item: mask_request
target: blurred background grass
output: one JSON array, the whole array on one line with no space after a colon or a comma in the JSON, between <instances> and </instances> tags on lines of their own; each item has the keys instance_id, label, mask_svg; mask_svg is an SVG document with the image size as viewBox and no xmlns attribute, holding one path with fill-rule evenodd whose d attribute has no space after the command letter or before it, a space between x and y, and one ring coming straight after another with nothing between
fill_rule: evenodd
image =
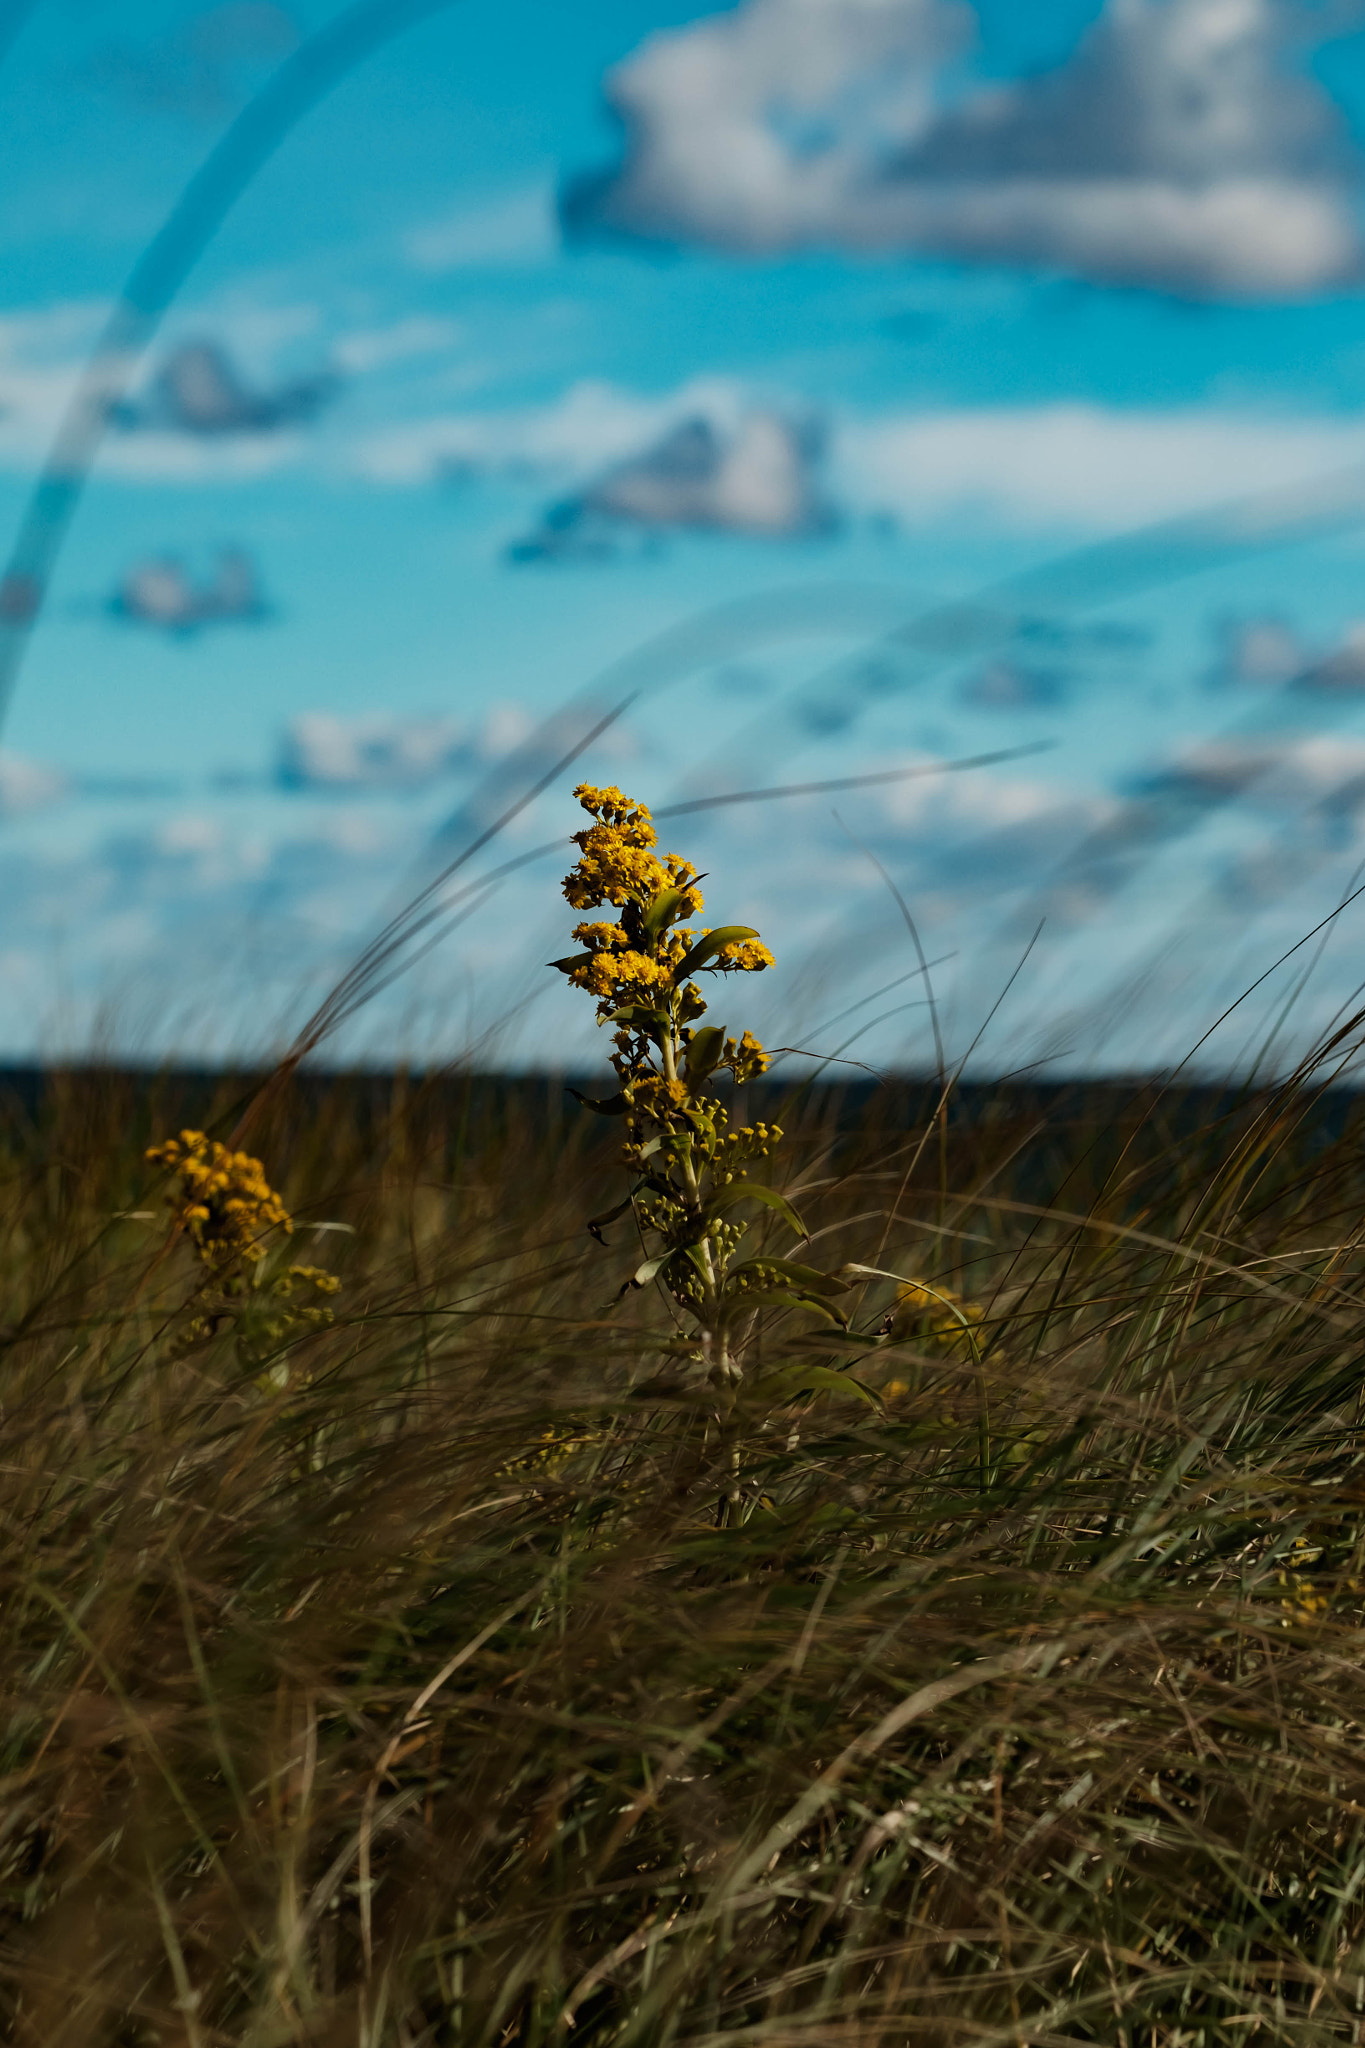
<instances>
[{"instance_id":1,"label":"blurred background grass","mask_svg":"<svg viewBox=\"0 0 1365 2048\"><path fill-rule=\"evenodd\" d=\"M977 1089L941 1118L924 1090L788 1100L788 1175L825 1262L872 1258L974 1307L981 1364L938 1322L869 1288L846 1343L769 1316L739 1408L745 1519L716 1529L721 1453L652 1290L608 1306L634 1260L582 1226L620 1192L610 1136L545 1084L304 1077L267 1097L250 1134L297 1218L287 1257L327 1267L342 1281L324 1329L202 1328L203 1292L183 1244L170 1245L143 1142L188 1118L227 1131L254 1084L75 1070L5 1094L3 1580L4 1818L1 1977L7 2038L40 2044L716 2042L1181 2044L1362 2038L1360 1657L1365 1606L1360 1445L1361 1107L1302 1084L1240 1094ZM799 1394L803 1362L856 1374L876 1399Z\"/></svg>"}]
</instances>

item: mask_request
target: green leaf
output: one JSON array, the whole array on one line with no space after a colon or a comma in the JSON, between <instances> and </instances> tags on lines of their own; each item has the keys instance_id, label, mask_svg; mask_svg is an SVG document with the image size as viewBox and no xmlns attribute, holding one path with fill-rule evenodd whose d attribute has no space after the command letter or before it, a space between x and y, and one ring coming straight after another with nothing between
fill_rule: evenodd
<instances>
[{"instance_id":1,"label":"green leaf","mask_svg":"<svg viewBox=\"0 0 1365 2048\"><path fill-rule=\"evenodd\" d=\"M733 941L755 938L759 935L755 928L733 925L714 929L693 945L675 970L674 979L677 984Z\"/></svg>"},{"instance_id":2,"label":"green leaf","mask_svg":"<svg viewBox=\"0 0 1365 2048\"><path fill-rule=\"evenodd\" d=\"M547 964L566 975L570 975L578 968L590 962L594 956L591 952L584 951L578 954L561 958Z\"/></svg>"},{"instance_id":3,"label":"green leaf","mask_svg":"<svg viewBox=\"0 0 1365 2048\"><path fill-rule=\"evenodd\" d=\"M735 1274L758 1269L763 1277L771 1276L800 1290L824 1294L832 1294L844 1291L850 1283L844 1279L798 1263L777 1258L759 1257L742 1263L730 1270Z\"/></svg>"},{"instance_id":4,"label":"green leaf","mask_svg":"<svg viewBox=\"0 0 1365 2048\"><path fill-rule=\"evenodd\" d=\"M642 918L642 929L646 939L653 940L672 922L687 892L678 887L666 887L657 893Z\"/></svg>"},{"instance_id":5,"label":"green leaf","mask_svg":"<svg viewBox=\"0 0 1365 2048\"><path fill-rule=\"evenodd\" d=\"M718 1066L724 1050L724 1027L708 1026L693 1033L689 1044L685 1062L685 1077L690 1085L698 1084Z\"/></svg>"},{"instance_id":6,"label":"green leaf","mask_svg":"<svg viewBox=\"0 0 1365 2048\"><path fill-rule=\"evenodd\" d=\"M674 1251L670 1249L641 1263L632 1276L630 1285L637 1288L644 1287L658 1275L674 1255Z\"/></svg>"},{"instance_id":7,"label":"green leaf","mask_svg":"<svg viewBox=\"0 0 1365 2048\"><path fill-rule=\"evenodd\" d=\"M746 1312L750 1307L779 1306L794 1307L819 1317L840 1330L848 1328L845 1319L831 1303L816 1296L796 1289L774 1288L747 1289L733 1298L733 1306Z\"/></svg>"},{"instance_id":8,"label":"green leaf","mask_svg":"<svg viewBox=\"0 0 1365 2048\"><path fill-rule=\"evenodd\" d=\"M630 1028L644 1031L657 1039L660 1033L667 1030L669 1020L662 1011L642 1006L625 1006L608 1016L604 1021L613 1024L624 1024Z\"/></svg>"},{"instance_id":9,"label":"green leaf","mask_svg":"<svg viewBox=\"0 0 1365 2048\"><path fill-rule=\"evenodd\" d=\"M573 1087L568 1087L567 1091L578 1103L601 1115L608 1116L619 1116L626 1113L629 1106L624 1095L620 1093L613 1097L605 1100L589 1098Z\"/></svg>"},{"instance_id":10,"label":"green leaf","mask_svg":"<svg viewBox=\"0 0 1365 2048\"><path fill-rule=\"evenodd\" d=\"M799 1238L807 1238L809 1234L798 1213L788 1199L778 1191L763 1184L747 1180L739 1180L717 1191L708 1200L708 1209L718 1213L745 1199L752 1199L776 1211Z\"/></svg>"},{"instance_id":11,"label":"green leaf","mask_svg":"<svg viewBox=\"0 0 1365 2048\"><path fill-rule=\"evenodd\" d=\"M795 1364L764 1375L764 1385L773 1380L790 1382L793 1392L817 1391L848 1392L864 1402L880 1415L885 1413L884 1404L872 1389L852 1374L825 1367Z\"/></svg>"}]
</instances>

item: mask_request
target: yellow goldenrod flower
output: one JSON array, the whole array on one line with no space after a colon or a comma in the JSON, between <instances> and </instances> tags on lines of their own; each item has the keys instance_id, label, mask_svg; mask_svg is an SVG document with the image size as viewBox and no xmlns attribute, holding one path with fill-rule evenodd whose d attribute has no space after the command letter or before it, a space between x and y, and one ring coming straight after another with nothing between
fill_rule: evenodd
<instances>
[{"instance_id":1,"label":"yellow goldenrod flower","mask_svg":"<svg viewBox=\"0 0 1365 2048\"><path fill-rule=\"evenodd\" d=\"M176 1173L178 1186L169 1198L177 1224L189 1234L204 1265L217 1270L240 1258L253 1263L266 1256L262 1238L273 1227L292 1232L292 1220L277 1193L269 1186L261 1161L243 1152L235 1152L197 1130L183 1130L179 1137L148 1148L147 1159Z\"/></svg>"},{"instance_id":2,"label":"yellow goldenrod flower","mask_svg":"<svg viewBox=\"0 0 1365 2048\"><path fill-rule=\"evenodd\" d=\"M618 919L580 922L572 932L583 951L553 964L575 985L597 997L599 1021L614 1023L612 1063L620 1085L616 1097L589 1105L601 1114L625 1116L623 1162L640 1180L626 1200L644 1240L659 1243L626 1286L654 1278L697 1323L709 1377L724 1389L741 1375L733 1336L740 1323L753 1323L755 1291L792 1275L780 1259L771 1265L738 1256L747 1238L777 1214L786 1229L805 1235L792 1204L743 1172L745 1165L768 1157L782 1133L764 1124L731 1132L714 1084L726 1070L739 1085L766 1072L770 1057L750 1031L729 1039L721 1026L698 1027L708 1008L693 974L761 971L775 962L749 926L694 927L704 906L697 867L675 854L656 854L656 832L648 809L619 790L584 784L574 793L595 822L572 837L580 857L562 887L575 910L614 905ZM838 1322L838 1312L820 1302L819 1313ZM767 1217L756 1221L751 1211L766 1204ZM588 1226L598 1237L607 1216ZM735 1509L727 1492L722 1519Z\"/></svg>"},{"instance_id":3,"label":"yellow goldenrod flower","mask_svg":"<svg viewBox=\"0 0 1365 2048\"><path fill-rule=\"evenodd\" d=\"M897 1289L895 1308L887 1320L887 1334L902 1336L916 1329L940 1341L966 1338L964 1323L973 1327L983 1320L984 1311L979 1304L968 1301L946 1286L907 1282Z\"/></svg>"},{"instance_id":4,"label":"yellow goldenrod flower","mask_svg":"<svg viewBox=\"0 0 1365 2048\"><path fill-rule=\"evenodd\" d=\"M604 949L573 970L569 977L572 982L614 1005L634 999L637 993L644 996L669 982L669 972L664 964L636 950L608 951Z\"/></svg>"},{"instance_id":5,"label":"yellow goldenrod flower","mask_svg":"<svg viewBox=\"0 0 1365 2048\"><path fill-rule=\"evenodd\" d=\"M722 949L717 957L717 966L723 970L730 971L759 972L775 964L774 956L766 946L755 940L733 941Z\"/></svg>"},{"instance_id":6,"label":"yellow goldenrod flower","mask_svg":"<svg viewBox=\"0 0 1365 2048\"><path fill-rule=\"evenodd\" d=\"M615 786L600 788L580 783L573 792L575 799L597 820L600 828L608 829L625 844L642 848L654 846L657 839L648 807L627 796ZM590 833L575 834L575 842L581 846Z\"/></svg>"},{"instance_id":7,"label":"yellow goldenrod flower","mask_svg":"<svg viewBox=\"0 0 1365 2048\"><path fill-rule=\"evenodd\" d=\"M669 886L685 890L684 898L678 909L679 918L688 919L697 916L704 906L704 898L695 886L698 877L697 871L691 864L677 856L669 854L664 860Z\"/></svg>"},{"instance_id":8,"label":"yellow goldenrod flower","mask_svg":"<svg viewBox=\"0 0 1365 2048\"><path fill-rule=\"evenodd\" d=\"M622 950L629 946L628 936L621 926L608 923L583 923L573 927L572 937L581 944L593 950Z\"/></svg>"},{"instance_id":9,"label":"yellow goldenrod flower","mask_svg":"<svg viewBox=\"0 0 1365 2048\"><path fill-rule=\"evenodd\" d=\"M677 1079L669 1080L661 1076L649 1076L634 1083L631 1090L632 1105L661 1121L665 1121L670 1111L685 1108L688 1102L688 1092L684 1084Z\"/></svg>"}]
</instances>

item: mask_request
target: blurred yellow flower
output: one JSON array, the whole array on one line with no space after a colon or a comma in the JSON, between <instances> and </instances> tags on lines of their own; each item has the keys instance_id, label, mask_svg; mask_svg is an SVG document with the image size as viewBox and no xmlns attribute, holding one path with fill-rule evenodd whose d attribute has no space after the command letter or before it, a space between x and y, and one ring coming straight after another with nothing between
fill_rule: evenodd
<instances>
[{"instance_id":1,"label":"blurred yellow flower","mask_svg":"<svg viewBox=\"0 0 1365 2048\"><path fill-rule=\"evenodd\" d=\"M190 1236L204 1265L218 1270L240 1258L254 1264L265 1256L264 1236L276 1226L292 1233L293 1223L279 1195L269 1186L262 1163L249 1154L233 1151L199 1131L186 1129L178 1137L148 1148L148 1161L173 1171L178 1185L169 1197L175 1221Z\"/></svg>"}]
</instances>

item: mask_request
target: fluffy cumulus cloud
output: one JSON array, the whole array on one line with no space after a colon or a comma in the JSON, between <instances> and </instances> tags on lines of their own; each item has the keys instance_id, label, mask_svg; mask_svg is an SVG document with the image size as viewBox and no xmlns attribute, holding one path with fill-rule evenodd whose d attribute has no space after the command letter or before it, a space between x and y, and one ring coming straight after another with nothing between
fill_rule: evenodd
<instances>
[{"instance_id":1,"label":"fluffy cumulus cloud","mask_svg":"<svg viewBox=\"0 0 1365 2048\"><path fill-rule=\"evenodd\" d=\"M127 430L149 427L201 436L268 433L310 421L334 391L335 379L325 374L290 380L271 389L253 389L243 380L227 351L214 340L200 339L183 343L169 354L160 367L144 400L118 406L114 423Z\"/></svg>"},{"instance_id":2,"label":"fluffy cumulus cloud","mask_svg":"<svg viewBox=\"0 0 1365 2048\"><path fill-rule=\"evenodd\" d=\"M812 427L760 409L744 416L728 431L718 429L704 414L684 419L638 453L613 466L576 495L552 505L533 532L513 545L508 554L516 561L537 561L610 554L618 549L623 531L640 530L648 534L671 529L730 531L757 537L788 538L817 531L831 522L818 495L813 474L820 438Z\"/></svg>"},{"instance_id":3,"label":"fluffy cumulus cloud","mask_svg":"<svg viewBox=\"0 0 1365 2048\"><path fill-rule=\"evenodd\" d=\"M1203 298L1290 299L1359 279L1362 267L1354 156L1338 109L1301 63L1309 17L1289 0L1110 0L1071 57L1055 71L1002 84L962 86L959 59L971 22L958 0L744 0L736 10L653 36L606 78L606 94L625 132L620 165L571 181L562 198L567 228L700 243L755 254L818 246L874 251L908 250L968 261L1013 264Z\"/></svg>"}]
</instances>

